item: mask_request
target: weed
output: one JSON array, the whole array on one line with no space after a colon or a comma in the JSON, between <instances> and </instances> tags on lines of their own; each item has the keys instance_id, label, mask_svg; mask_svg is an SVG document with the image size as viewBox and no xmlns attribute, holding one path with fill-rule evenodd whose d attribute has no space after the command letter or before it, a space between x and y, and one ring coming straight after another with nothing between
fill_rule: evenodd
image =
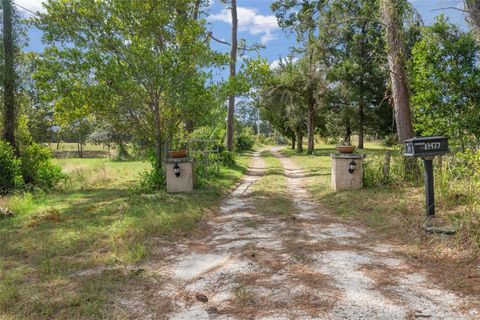
<instances>
[{"instance_id":1,"label":"weed","mask_svg":"<svg viewBox=\"0 0 480 320\"><path fill-rule=\"evenodd\" d=\"M244 220L244 223L245 227L252 228L256 228L257 226L257 225L256 221L248 219Z\"/></svg>"},{"instance_id":2,"label":"weed","mask_svg":"<svg viewBox=\"0 0 480 320\"><path fill-rule=\"evenodd\" d=\"M255 304L255 295L252 289L249 288L245 286L241 285L241 286L236 287L233 291L235 298L235 300L239 305L244 306L251 305Z\"/></svg>"}]
</instances>

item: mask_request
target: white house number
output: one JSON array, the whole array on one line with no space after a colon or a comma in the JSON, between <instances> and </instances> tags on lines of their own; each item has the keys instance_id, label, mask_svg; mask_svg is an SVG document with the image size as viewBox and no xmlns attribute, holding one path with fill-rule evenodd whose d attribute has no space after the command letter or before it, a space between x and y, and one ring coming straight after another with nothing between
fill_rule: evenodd
<instances>
[{"instance_id":1,"label":"white house number","mask_svg":"<svg viewBox=\"0 0 480 320\"><path fill-rule=\"evenodd\" d=\"M441 148L441 143L439 142L432 142L430 143L425 143L425 150L437 150Z\"/></svg>"}]
</instances>

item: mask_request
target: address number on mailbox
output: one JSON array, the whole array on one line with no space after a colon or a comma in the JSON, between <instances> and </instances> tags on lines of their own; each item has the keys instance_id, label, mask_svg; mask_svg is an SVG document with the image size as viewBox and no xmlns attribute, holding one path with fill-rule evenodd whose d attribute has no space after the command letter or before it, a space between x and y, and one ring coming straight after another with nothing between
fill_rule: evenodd
<instances>
[{"instance_id":1,"label":"address number on mailbox","mask_svg":"<svg viewBox=\"0 0 480 320\"><path fill-rule=\"evenodd\" d=\"M449 153L448 140L446 137L440 136L433 137L419 137L411 139L405 141L405 156L416 157L421 157L441 155Z\"/></svg>"}]
</instances>

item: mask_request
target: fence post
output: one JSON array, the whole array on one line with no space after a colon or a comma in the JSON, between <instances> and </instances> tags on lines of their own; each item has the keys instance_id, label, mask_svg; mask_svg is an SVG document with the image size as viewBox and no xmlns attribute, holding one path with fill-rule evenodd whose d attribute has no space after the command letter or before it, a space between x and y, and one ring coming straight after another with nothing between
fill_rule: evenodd
<instances>
[{"instance_id":1,"label":"fence post","mask_svg":"<svg viewBox=\"0 0 480 320\"><path fill-rule=\"evenodd\" d=\"M390 171L391 155L391 151L387 151L384 156L383 173L385 181L391 180L390 179Z\"/></svg>"}]
</instances>

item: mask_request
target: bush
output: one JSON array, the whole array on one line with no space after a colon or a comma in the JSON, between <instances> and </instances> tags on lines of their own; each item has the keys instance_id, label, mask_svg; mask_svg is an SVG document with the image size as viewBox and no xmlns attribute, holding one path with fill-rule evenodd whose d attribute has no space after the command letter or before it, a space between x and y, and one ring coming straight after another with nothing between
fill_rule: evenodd
<instances>
[{"instance_id":1,"label":"bush","mask_svg":"<svg viewBox=\"0 0 480 320\"><path fill-rule=\"evenodd\" d=\"M21 174L21 164L20 160L15 157L13 149L8 142L0 141L0 194L5 194L19 188L23 185L23 180Z\"/></svg>"},{"instance_id":2,"label":"bush","mask_svg":"<svg viewBox=\"0 0 480 320\"><path fill-rule=\"evenodd\" d=\"M251 128L244 128L241 133L237 135L235 143L235 147L237 151L244 151L251 150L255 144L256 138Z\"/></svg>"},{"instance_id":3,"label":"bush","mask_svg":"<svg viewBox=\"0 0 480 320\"><path fill-rule=\"evenodd\" d=\"M52 163L52 156L51 151L47 148L35 143L25 147L22 157L21 168L23 177L26 183L32 186L38 187L45 190L53 188L57 183L66 178L62 172L60 167Z\"/></svg>"},{"instance_id":4,"label":"bush","mask_svg":"<svg viewBox=\"0 0 480 320\"><path fill-rule=\"evenodd\" d=\"M156 162L155 151L152 147L147 150L148 155L148 159L152 166L153 169L147 170L140 174L137 184L130 191L135 194L148 193L152 193L156 191L164 188L166 183L166 178L164 168L158 169L156 166Z\"/></svg>"},{"instance_id":5,"label":"bush","mask_svg":"<svg viewBox=\"0 0 480 320\"><path fill-rule=\"evenodd\" d=\"M325 144L331 144L335 145L339 143L339 139L336 137L328 137L325 142L327 143Z\"/></svg>"},{"instance_id":6,"label":"bush","mask_svg":"<svg viewBox=\"0 0 480 320\"><path fill-rule=\"evenodd\" d=\"M161 189L164 188L166 179L164 171L152 168L151 170L147 170L140 174L137 184L130 191L135 194L152 193Z\"/></svg>"},{"instance_id":7,"label":"bush","mask_svg":"<svg viewBox=\"0 0 480 320\"><path fill-rule=\"evenodd\" d=\"M224 150L220 152L220 160L223 165L228 166L234 165L236 161L235 158L235 154L226 150Z\"/></svg>"},{"instance_id":8,"label":"bush","mask_svg":"<svg viewBox=\"0 0 480 320\"><path fill-rule=\"evenodd\" d=\"M389 147L391 147L397 145L399 142L398 135L396 134L391 134L386 136L384 141L383 142L384 146Z\"/></svg>"},{"instance_id":9,"label":"bush","mask_svg":"<svg viewBox=\"0 0 480 320\"><path fill-rule=\"evenodd\" d=\"M274 140L266 135L264 134L259 134L261 135L257 135L256 139L258 144L263 145L272 145L274 144Z\"/></svg>"}]
</instances>

